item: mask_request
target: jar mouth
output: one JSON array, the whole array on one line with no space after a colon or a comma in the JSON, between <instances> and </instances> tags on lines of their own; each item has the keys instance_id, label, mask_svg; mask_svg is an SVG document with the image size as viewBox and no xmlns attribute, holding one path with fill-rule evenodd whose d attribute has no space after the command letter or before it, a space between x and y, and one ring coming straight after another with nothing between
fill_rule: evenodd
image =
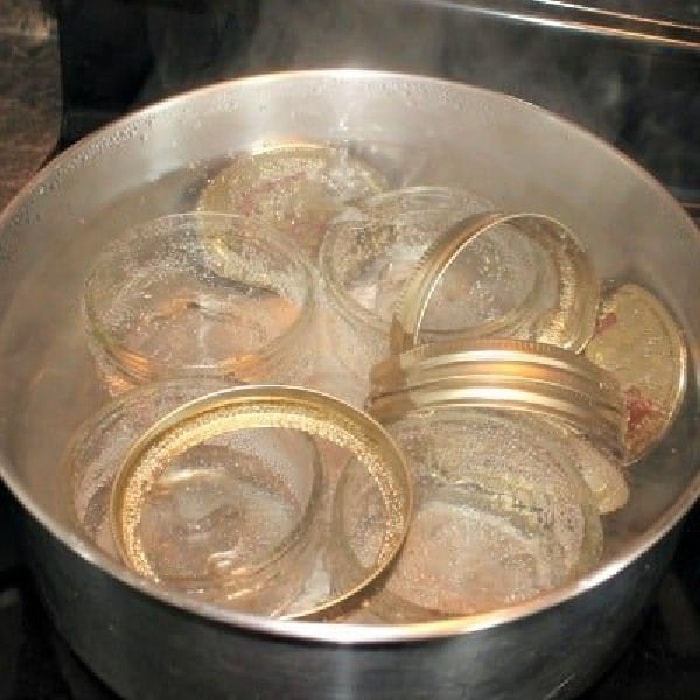
<instances>
[{"instance_id":1,"label":"jar mouth","mask_svg":"<svg viewBox=\"0 0 700 700\"><path fill-rule=\"evenodd\" d=\"M230 376L243 380L257 379L263 373L265 364L286 351L306 330L314 315L316 304L316 282L312 268L303 256L265 223L249 217L211 212L194 212L161 217L131 229L107 246L93 266L85 282L83 306L90 334L96 348L122 374L139 382L176 375ZM174 348L147 348L156 334L149 334L149 327L169 324L175 338L187 344L201 343L191 353L193 360L161 356L176 353ZM210 359L196 360L209 336L214 336L218 345ZM270 328L265 328L257 321L255 305L261 300L272 309L265 318ZM133 335L134 318L143 326L140 338ZM113 301L121 295L124 300L118 314ZM239 350L227 349L232 340L244 346ZM157 285L167 289L170 282L174 290L163 295ZM131 261L141 253L144 259L135 265ZM140 274L120 273L124 269L135 271ZM271 268L267 276L264 271L268 262Z\"/></svg>"},{"instance_id":2,"label":"jar mouth","mask_svg":"<svg viewBox=\"0 0 700 700\"><path fill-rule=\"evenodd\" d=\"M380 194L356 203L354 208L331 222L319 256L323 284L338 313L352 324L359 324L371 329L374 334L386 336L391 328L392 320L402 301L403 289L399 289L386 317L357 300L348 290L341 266L348 256L348 250L338 250L346 247L347 237L371 239L380 225L413 227L420 237L425 238L403 262L413 270L418 270L426 253L433 247L441 236L471 217L492 210L492 204L469 192L455 188L439 187L410 187ZM424 333L432 340L439 341L459 335L465 337L474 337L505 332L523 320L533 301L541 295L544 282L542 269L534 270L534 277L524 299L520 300L514 308L509 308L495 317L477 321L474 325L455 330L436 328L425 329ZM401 242L401 234L396 234L392 246ZM386 241L382 239L380 249L384 250Z\"/></svg>"},{"instance_id":3,"label":"jar mouth","mask_svg":"<svg viewBox=\"0 0 700 700\"><path fill-rule=\"evenodd\" d=\"M511 474L499 475L491 472L490 467L472 465L467 468L463 479L450 484L450 478L439 473L429 475L420 473L420 468L409 460L416 496L412 529L426 505L436 502L464 506L478 517L488 517L495 521L495 526L514 531L516 540L519 536L549 541L554 546L565 546L556 542L556 531L547 531L542 522L542 491L536 470L523 470L517 477ZM557 488L565 488L578 505L581 519L581 541L575 556L562 554L561 562L564 570L555 573L553 583L544 590L561 588L585 573L598 561L602 547L602 531L599 515L591 493L575 467L553 455L558 478L565 486L546 483L545 498L552 497L556 500ZM504 607L504 601L495 601L492 606L470 612L454 611L416 602L387 581L383 587L368 598L368 611L375 614L384 622L417 623L486 612ZM345 498L352 488L347 470L337 487L332 518L331 557L333 572L342 585L344 578L363 565L344 523ZM476 420L475 426L490 424L493 420L506 422L520 419L506 412L478 409L463 411L449 409L434 413L418 411L406 418L421 430L430 433L433 422L453 419L461 422L466 415ZM541 589L520 600L513 600L507 605L517 605L543 594ZM415 481L426 478L432 483L426 487L416 486ZM410 528L401 557L410 545L412 532ZM405 448L400 434L392 430L395 440ZM565 517L570 515L563 502L560 506ZM391 571L396 574L399 563L398 559ZM527 417L525 421L536 424L538 420ZM438 552L431 547L431 556L438 557ZM568 567L564 566L565 558L569 561ZM553 445L558 446L558 437ZM432 547L440 547L434 542Z\"/></svg>"}]
</instances>

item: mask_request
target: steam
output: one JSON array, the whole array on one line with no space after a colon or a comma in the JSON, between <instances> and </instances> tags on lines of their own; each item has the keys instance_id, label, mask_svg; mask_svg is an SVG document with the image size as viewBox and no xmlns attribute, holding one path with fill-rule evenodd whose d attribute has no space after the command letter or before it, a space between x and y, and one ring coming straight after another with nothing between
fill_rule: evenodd
<instances>
[{"instance_id":1,"label":"steam","mask_svg":"<svg viewBox=\"0 0 700 700\"><path fill-rule=\"evenodd\" d=\"M655 119L653 131L646 128L648 107L639 96L649 93L651 74L666 57L643 50L628 40L621 51L620 43L600 36L560 30L537 23L526 24L476 11L478 3L435 0L243 0L233 3L203 0L196 10L149 3L148 22L156 68L142 101L149 101L205 83L252 74L282 70L325 67L350 67L382 69L450 78L514 95L568 117L639 158L663 179L680 181L678 162L682 161L683 178L693 177L687 149L681 143L698 139L682 123L684 108ZM699 67L696 62L671 66L673 79L692 83ZM666 155L671 143L678 143L680 151L670 164ZM664 81L653 90L665 89Z\"/></svg>"},{"instance_id":2,"label":"steam","mask_svg":"<svg viewBox=\"0 0 700 700\"><path fill-rule=\"evenodd\" d=\"M454 3L360 0L329 2L322 0L251 0L229 6L221 4L206 11L190 12L155 6L149 7L149 32L157 65L156 86L150 85L151 93L170 94L195 85L250 74L281 70L326 67L373 68L452 78L515 95L566 115L613 141L622 127L622 61L617 53L614 57L604 45L591 51L591 41L581 45L576 36L479 16Z\"/></svg>"},{"instance_id":3,"label":"steam","mask_svg":"<svg viewBox=\"0 0 700 700\"><path fill-rule=\"evenodd\" d=\"M436 74L440 72L443 45L444 15L428 5L406 2L366 0L355 0L348 2L319 2L315 0L299 0L291 4L288 0L263 0L260 11L258 29L249 47L246 66L248 70L321 67L342 67L375 68L416 73Z\"/></svg>"},{"instance_id":4,"label":"steam","mask_svg":"<svg viewBox=\"0 0 700 700\"><path fill-rule=\"evenodd\" d=\"M543 27L523 26L513 22L499 21L463 12L459 20L448 23L445 34L444 69L447 76L460 81L483 86L522 98L567 117L592 130L610 141L615 141L624 127L624 73L630 70L630 60L608 43L568 32L562 33Z\"/></svg>"}]
</instances>

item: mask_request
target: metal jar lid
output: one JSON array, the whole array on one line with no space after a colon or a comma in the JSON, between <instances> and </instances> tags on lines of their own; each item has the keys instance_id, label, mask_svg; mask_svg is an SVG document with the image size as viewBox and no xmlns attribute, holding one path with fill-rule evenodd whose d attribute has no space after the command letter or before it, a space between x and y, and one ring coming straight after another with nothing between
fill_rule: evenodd
<instances>
[{"instance_id":1,"label":"metal jar lid","mask_svg":"<svg viewBox=\"0 0 700 700\"><path fill-rule=\"evenodd\" d=\"M384 536L373 565L345 589L311 608L286 616L295 619L318 619L345 605L382 575L401 548L411 515L412 491L404 457L389 434L369 416L334 398L308 389L279 386L246 386L224 390L183 405L153 425L131 448L114 480L111 498L111 521L115 542L124 561L140 574L158 582L139 535L139 523L145 500L155 480L171 459L184 451L209 439L239 430L266 427L293 429L323 438L350 450L366 469L382 494L385 517ZM250 585L252 571L239 571L244 585Z\"/></svg>"},{"instance_id":2,"label":"metal jar lid","mask_svg":"<svg viewBox=\"0 0 700 700\"><path fill-rule=\"evenodd\" d=\"M197 207L200 211L218 211L258 217L261 221L287 233L312 259L316 258L328 221L342 210L343 204L384 191L388 184L384 175L361 157L345 148L314 143L297 143L272 145L249 153L240 153L205 185L200 195Z\"/></svg>"},{"instance_id":3,"label":"metal jar lid","mask_svg":"<svg viewBox=\"0 0 700 700\"><path fill-rule=\"evenodd\" d=\"M619 381L624 398L625 412L624 442L626 450L625 461L630 464L642 458L664 439L681 408L686 394L688 365L688 349L682 330L665 307L651 292L636 284L624 284L609 291L602 301L594 335L584 353L594 363L606 370Z\"/></svg>"},{"instance_id":4,"label":"metal jar lid","mask_svg":"<svg viewBox=\"0 0 700 700\"><path fill-rule=\"evenodd\" d=\"M508 214L492 212L468 218L447 232L426 252L404 289L392 324L391 347L393 353L399 353L421 344L422 323L431 300L445 273L465 248L478 237L502 225L511 225L542 249L550 267L555 271L556 285L552 300L539 309L534 299L526 298L521 306L502 318L475 329L455 329L455 336L469 337L506 335L548 343L578 352L584 347L593 333L600 292L600 285L588 257L572 232L560 222L548 216L537 214Z\"/></svg>"}]
</instances>

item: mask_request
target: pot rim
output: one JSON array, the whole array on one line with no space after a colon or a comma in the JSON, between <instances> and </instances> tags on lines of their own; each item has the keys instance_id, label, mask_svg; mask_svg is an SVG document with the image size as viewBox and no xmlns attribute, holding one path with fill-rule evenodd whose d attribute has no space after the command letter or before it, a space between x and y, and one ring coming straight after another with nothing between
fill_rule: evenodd
<instances>
[{"instance_id":1,"label":"pot rim","mask_svg":"<svg viewBox=\"0 0 700 700\"><path fill-rule=\"evenodd\" d=\"M605 583L634 562L668 534L690 509L700 494L700 468L676 500L645 533L635 538L616 556L575 582L521 604L469 617L400 625L382 625L338 624L276 619L235 612L191 599L184 595L168 592L141 578L102 553L64 525L56 522L36 505L29 491L11 469L6 455L0 452L0 476L24 509L49 533L87 563L93 565L133 591L210 622L227 625L243 633L261 634L280 639L345 646L412 643L477 632L520 620L568 602ZM438 78L389 71L347 68L282 71L223 81L184 92L128 114L102 127L66 149L35 174L18 193L0 216L0 231L9 224L24 202L47 178L78 158L87 144L99 141L111 132L118 132L137 118L148 119L186 104L195 96L216 95L234 85L262 85L279 81L318 79L381 81L401 79L434 85L443 85L446 89L496 95L505 102L517 103L524 109L541 113L543 119L559 123L576 132L597 148L602 148L624 162L628 168L655 190L658 197L672 203L687 221L689 229L700 247L700 231L660 182L630 158L588 131L569 120L519 98L492 90Z\"/></svg>"}]
</instances>

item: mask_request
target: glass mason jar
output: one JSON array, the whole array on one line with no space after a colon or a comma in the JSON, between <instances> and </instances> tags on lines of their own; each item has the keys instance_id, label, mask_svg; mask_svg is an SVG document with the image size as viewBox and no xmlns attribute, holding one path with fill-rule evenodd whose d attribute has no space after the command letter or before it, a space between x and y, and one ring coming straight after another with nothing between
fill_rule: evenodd
<instances>
[{"instance_id":1,"label":"glass mason jar","mask_svg":"<svg viewBox=\"0 0 700 700\"><path fill-rule=\"evenodd\" d=\"M365 601L365 613L387 622L403 623L477 614L514 605L570 583L595 565L602 552L602 527L596 504L578 469L572 465L572 452L562 445L559 432L545 421L534 421L519 414L478 409L416 411L388 428L408 458L415 495L413 515L405 545L384 586ZM374 486L349 465L336 491L330 559L338 586L358 567L362 568L383 536L381 519L376 517L378 494Z\"/></svg>"},{"instance_id":2,"label":"glass mason jar","mask_svg":"<svg viewBox=\"0 0 700 700\"><path fill-rule=\"evenodd\" d=\"M316 352L316 281L311 265L280 236L253 219L222 214L194 213L161 217L136 227L111 243L96 260L85 282L84 303L90 346L100 375L114 394L138 384L154 380L189 375L229 377L241 382L300 383L313 372Z\"/></svg>"}]
</instances>

